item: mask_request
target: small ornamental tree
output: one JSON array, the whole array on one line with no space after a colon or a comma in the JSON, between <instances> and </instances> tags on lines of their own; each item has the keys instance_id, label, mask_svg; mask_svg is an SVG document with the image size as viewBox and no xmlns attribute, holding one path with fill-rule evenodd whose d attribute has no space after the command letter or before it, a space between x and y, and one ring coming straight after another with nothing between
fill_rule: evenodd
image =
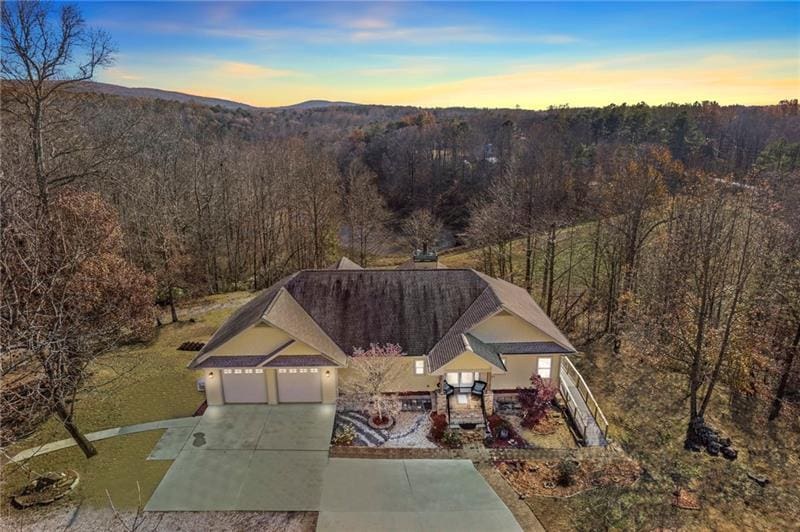
<instances>
[{"instance_id":1,"label":"small ornamental tree","mask_svg":"<svg viewBox=\"0 0 800 532\"><path fill-rule=\"evenodd\" d=\"M362 397L367 404L367 412L375 423L382 425L388 423L390 419L399 412L399 402L396 395L390 393L390 386L400 377L403 368L398 359L406 354L398 344L385 344L381 345L372 343L368 349L358 348L354 349L350 363L352 373L348 379L341 384L346 393Z\"/></svg>"},{"instance_id":2,"label":"small ornamental tree","mask_svg":"<svg viewBox=\"0 0 800 532\"><path fill-rule=\"evenodd\" d=\"M545 383L543 379L537 374L533 374L530 380L533 386L526 388L518 388L518 396L523 412L522 426L531 429L547 416L547 408L551 405L556 394L556 390L555 386Z\"/></svg>"}]
</instances>

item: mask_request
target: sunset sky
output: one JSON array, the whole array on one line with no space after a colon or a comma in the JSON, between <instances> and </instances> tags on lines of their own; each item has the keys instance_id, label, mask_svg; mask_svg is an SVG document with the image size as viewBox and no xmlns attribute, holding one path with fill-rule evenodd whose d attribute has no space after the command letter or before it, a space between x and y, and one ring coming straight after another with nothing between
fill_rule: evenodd
<instances>
[{"instance_id":1,"label":"sunset sky","mask_svg":"<svg viewBox=\"0 0 800 532\"><path fill-rule=\"evenodd\" d=\"M800 95L800 4L796 3L516 3L296 3L92 2L79 4L88 24L107 30L120 48L115 66L101 73L97 80L133 87L151 87L230 99L260 106L286 105L309 99L347 100L352 102L441 106L544 108L551 105L589 106L644 101L650 104L712 100L722 103L765 104Z\"/></svg>"}]
</instances>

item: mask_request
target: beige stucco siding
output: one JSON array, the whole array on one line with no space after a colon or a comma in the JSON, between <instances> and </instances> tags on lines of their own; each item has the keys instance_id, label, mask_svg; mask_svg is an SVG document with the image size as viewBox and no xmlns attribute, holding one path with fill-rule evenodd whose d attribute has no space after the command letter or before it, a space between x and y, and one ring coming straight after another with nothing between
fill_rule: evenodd
<instances>
[{"instance_id":1,"label":"beige stucco siding","mask_svg":"<svg viewBox=\"0 0 800 532\"><path fill-rule=\"evenodd\" d=\"M407 392L430 391L436 390L439 380L438 376L426 374L420 375L415 374L415 360L424 360L424 357L406 356L398 358L394 361L398 366L396 372L396 377L388 392ZM347 380L353 378L353 370L349 368L343 368L339 370L340 385L346 386ZM425 370L427 373L428 369L426 366Z\"/></svg>"},{"instance_id":2,"label":"beige stucco siding","mask_svg":"<svg viewBox=\"0 0 800 532\"><path fill-rule=\"evenodd\" d=\"M210 406L220 405L224 403L222 388L222 375L219 369L212 368L198 371L198 375L205 379L205 391L207 404Z\"/></svg>"},{"instance_id":3,"label":"beige stucco siding","mask_svg":"<svg viewBox=\"0 0 800 532\"><path fill-rule=\"evenodd\" d=\"M504 312L486 320L471 330L470 333L482 341L488 343L521 342L546 341L554 341L551 337L540 330L517 317L513 315Z\"/></svg>"},{"instance_id":4,"label":"beige stucco siding","mask_svg":"<svg viewBox=\"0 0 800 532\"><path fill-rule=\"evenodd\" d=\"M518 387L527 387L531 386L530 378L537 370L539 358L551 358L551 383L558 386L558 379L560 368L560 361L561 355L503 355L508 372L504 374L493 374L491 386L493 390L498 390L515 389Z\"/></svg>"},{"instance_id":5,"label":"beige stucco siding","mask_svg":"<svg viewBox=\"0 0 800 532\"><path fill-rule=\"evenodd\" d=\"M280 346L286 343L290 338L287 334L279 329L262 324L257 324L244 331L208 353L210 355L257 355L270 353Z\"/></svg>"},{"instance_id":6,"label":"beige stucco siding","mask_svg":"<svg viewBox=\"0 0 800 532\"><path fill-rule=\"evenodd\" d=\"M322 402L328 404L335 403L337 398L338 382L338 370L335 368L321 368L322 394Z\"/></svg>"},{"instance_id":7,"label":"beige stucco siding","mask_svg":"<svg viewBox=\"0 0 800 532\"><path fill-rule=\"evenodd\" d=\"M280 356L289 355L313 355L320 354L320 352L312 347L311 347L306 344L299 341L295 341L280 352Z\"/></svg>"}]
</instances>

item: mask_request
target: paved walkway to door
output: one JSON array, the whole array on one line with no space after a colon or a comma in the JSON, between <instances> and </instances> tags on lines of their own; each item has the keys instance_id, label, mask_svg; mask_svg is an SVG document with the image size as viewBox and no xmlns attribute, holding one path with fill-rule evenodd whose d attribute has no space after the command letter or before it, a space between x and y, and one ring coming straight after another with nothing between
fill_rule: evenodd
<instances>
[{"instance_id":1,"label":"paved walkway to door","mask_svg":"<svg viewBox=\"0 0 800 532\"><path fill-rule=\"evenodd\" d=\"M149 511L316 511L319 507L323 473L328 461L328 450L335 414L334 405L227 405L208 408L193 431L165 433L150 457L175 460L145 507Z\"/></svg>"}]
</instances>

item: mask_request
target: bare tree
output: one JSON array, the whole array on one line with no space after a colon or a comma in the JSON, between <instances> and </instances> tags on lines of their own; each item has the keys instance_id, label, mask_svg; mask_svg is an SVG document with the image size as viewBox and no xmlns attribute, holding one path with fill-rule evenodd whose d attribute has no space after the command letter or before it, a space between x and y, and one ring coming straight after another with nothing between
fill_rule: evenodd
<instances>
[{"instance_id":1,"label":"bare tree","mask_svg":"<svg viewBox=\"0 0 800 532\"><path fill-rule=\"evenodd\" d=\"M362 267L366 267L369 255L374 254L385 240L386 234L384 225L389 216L388 212L385 207L384 201L378 190L376 182L377 176L356 159L350 166L347 173L342 195L343 199L344 219L347 226L347 234L349 253L356 258Z\"/></svg>"},{"instance_id":2,"label":"bare tree","mask_svg":"<svg viewBox=\"0 0 800 532\"><path fill-rule=\"evenodd\" d=\"M652 255L658 264L649 281L648 295L641 303L642 312L646 317L639 332L643 335L640 345L645 346L669 369L685 376L687 381L690 419L687 441L692 442L698 435L691 433L696 420L704 416L711 402L715 388L739 351L744 351L750 336L745 330L744 310L750 278L759 253L758 222L750 194L729 195L703 181L690 196L677 200L675 219ZM655 342L646 338L658 338Z\"/></svg>"},{"instance_id":3,"label":"bare tree","mask_svg":"<svg viewBox=\"0 0 800 532\"><path fill-rule=\"evenodd\" d=\"M0 264L0 361L2 384L0 411L3 421L0 444L5 445L28 434L51 415L59 420L88 458L98 452L77 426L74 416L78 393L89 384L92 362L122 340L145 337L152 326L152 280L122 257L122 235L113 210L96 194L74 192L66 189L55 197L47 214L31 215L34 201L18 191L6 194L2 203L2 232Z\"/></svg>"},{"instance_id":4,"label":"bare tree","mask_svg":"<svg viewBox=\"0 0 800 532\"><path fill-rule=\"evenodd\" d=\"M100 30L88 28L75 6L63 5L57 9L51 4L36 0L20 2L4 2L2 6L2 60L3 89L16 105L2 109L23 122L29 130L29 142L33 173L33 189L25 189L38 198L38 207L47 212L51 188L69 184L78 179L96 174L107 162L108 147L113 145L112 138L105 141L76 142L63 132L75 125L70 106L62 102L58 105L53 104L64 90L79 83L92 79L97 69L111 65L115 49L108 34ZM73 159L79 159L83 164L69 164Z\"/></svg>"},{"instance_id":5,"label":"bare tree","mask_svg":"<svg viewBox=\"0 0 800 532\"><path fill-rule=\"evenodd\" d=\"M433 247L437 244L440 235L443 229L443 223L428 209L422 209L414 212L405 220L402 226L402 232L408 244L414 249L421 249L426 245Z\"/></svg>"},{"instance_id":6,"label":"bare tree","mask_svg":"<svg viewBox=\"0 0 800 532\"><path fill-rule=\"evenodd\" d=\"M395 344L387 344L383 345L371 344L368 349L358 348L354 349L350 364L351 375L341 381L344 392L365 400L370 415L382 423L390 415L396 414L397 400L395 396L390 393L393 385L402 374L403 368L401 359L405 354L400 346Z\"/></svg>"}]
</instances>

